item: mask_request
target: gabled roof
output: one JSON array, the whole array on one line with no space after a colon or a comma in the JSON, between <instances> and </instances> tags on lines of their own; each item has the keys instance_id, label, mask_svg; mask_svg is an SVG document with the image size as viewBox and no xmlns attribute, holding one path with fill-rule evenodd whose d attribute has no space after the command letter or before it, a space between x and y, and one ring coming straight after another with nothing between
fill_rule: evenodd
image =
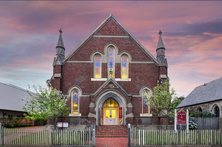
<instances>
[{"instance_id":1,"label":"gabled roof","mask_svg":"<svg viewBox=\"0 0 222 147\"><path fill-rule=\"evenodd\" d=\"M150 52L149 54L149 51L137 40L136 39L125 27L124 28L122 24L121 26L121 24L112 14L112 12L109 17L102 22L90 35L81 43L80 43L79 47L78 45L76 49L75 49L64 59L63 64L72 57L73 53L74 55L76 51L77 52L79 48L83 45L95 34L111 19L123 30L125 30L123 31L127 33L125 34L128 34L130 38L132 38L133 41L144 51L147 56L151 58L154 62L155 63L159 66L159 63L158 62Z\"/></svg>"},{"instance_id":2,"label":"gabled roof","mask_svg":"<svg viewBox=\"0 0 222 147\"><path fill-rule=\"evenodd\" d=\"M16 86L14 85L9 84L5 84L0 82L0 109L7 110L16 111L20 111L24 112L24 110L22 108L25 103L26 102L21 100L29 96L27 92L28 91L24 89Z\"/></svg>"},{"instance_id":3,"label":"gabled roof","mask_svg":"<svg viewBox=\"0 0 222 147\"><path fill-rule=\"evenodd\" d=\"M220 78L210 82L197 87L178 105L178 107L182 107L194 105L198 104L205 103L213 101L222 100L222 78Z\"/></svg>"},{"instance_id":4,"label":"gabled roof","mask_svg":"<svg viewBox=\"0 0 222 147\"><path fill-rule=\"evenodd\" d=\"M93 95L95 96L96 95L104 88L110 83L112 83L124 93L125 95L129 97L130 96L132 96L126 92L116 81L114 78L110 77L110 78L106 80L106 83L105 81L101 87L100 85L100 87Z\"/></svg>"}]
</instances>

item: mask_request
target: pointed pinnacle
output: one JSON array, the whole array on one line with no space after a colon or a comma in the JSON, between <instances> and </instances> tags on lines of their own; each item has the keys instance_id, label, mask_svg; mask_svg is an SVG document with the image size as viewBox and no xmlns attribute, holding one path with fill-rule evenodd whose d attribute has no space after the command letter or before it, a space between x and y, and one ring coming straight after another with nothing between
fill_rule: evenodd
<instances>
[{"instance_id":1,"label":"pointed pinnacle","mask_svg":"<svg viewBox=\"0 0 222 147\"><path fill-rule=\"evenodd\" d=\"M162 33L162 31L160 29L158 34L161 35Z\"/></svg>"},{"instance_id":2,"label":"pointed pinnacle","mask_svg":"<svg viewBox=\"0 0 222 147\"><path fill-rule=\"evenodd\" d=\"M61 35L63 32L61 28L60 29L59 31Z\"/></svg>"}]
</instances>

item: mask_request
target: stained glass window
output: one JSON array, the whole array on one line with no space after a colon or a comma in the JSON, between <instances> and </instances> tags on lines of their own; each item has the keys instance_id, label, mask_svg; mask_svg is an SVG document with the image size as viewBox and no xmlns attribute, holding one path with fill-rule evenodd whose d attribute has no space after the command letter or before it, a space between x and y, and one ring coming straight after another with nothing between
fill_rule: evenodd
<instances>
[{"instance_id":1,"label":"stained glass window","mask_svg":"<svg viewBox=\"0 0 222 147\"><path fill-rule=\"evenodd\" d=\"M148 90L144 90L142 94L143 102L143 113L149 113L149 100L150 94Z\"/></svg>"},{"instance_id":2,"label":"stained glass window","mask_svg":"<svg viewBox=\"0 0 222 147\"><path fill-rule=\"evenodd\" d=\"M103 107L119 107L118 103L115 99L111 98L107 99L103 104Z\"/></svg>"},{"instance_id":3,"label":"stained glass window","mask_svg":"<svg viewBox=\"0 0 222 147\"><path fill-rule=\"evenodd\" d=\"M110 71L112 71L112 77L115 78L115 51L113 47L109 47L108 50L108 77L110 77Z\"/></svg>"},{"instance_id":4,"label":"stained glass window","mask_svg":"<svg viewBox=\"0 0 222 147\"><path fill-rule=\"evenodd\" d=\"M72 94L72 113L74 114L78 114L79 112L79 94L77 90L74 90Z\"/></svg>"},{"instance_id":5,"label":"stained glass window","mask_svg":"<svg viewBox=\"0 0 222 147\"><path fill-rule=\"evenodd\" d=\"M124 79L128 79L128 57L125 55L123 55L121 59L121 78Z\"/></svg>"},{"instance_id":6,"label":"stained glass window","mask_svg":"<svg viewBox=\"0 0 222 147\"><path fill-rule=\"evenodd\" d=\"M100 55L96 55L94 58L94 78L101 78L101 56Z\"/></svg>"}]
</instances>

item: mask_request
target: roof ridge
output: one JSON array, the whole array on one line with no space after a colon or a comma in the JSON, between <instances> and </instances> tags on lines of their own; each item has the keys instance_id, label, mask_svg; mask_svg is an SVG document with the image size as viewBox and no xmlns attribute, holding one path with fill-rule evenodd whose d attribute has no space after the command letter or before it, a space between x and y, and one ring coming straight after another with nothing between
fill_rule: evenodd
<instances>
[{"instance_id":1,"label":"roof ridge","mask_svg":"<svg viewBox=\"0 0 222 147\"><path fill-rule=\"evenodd\" d=\"M0 82L2 84L16 89L27 92L28 90L29 92L29 90L22 88L12 84L8 83L4 83ZM31 92L31 91L30 90L30 92Z\"/></svg>"}]
</instances>

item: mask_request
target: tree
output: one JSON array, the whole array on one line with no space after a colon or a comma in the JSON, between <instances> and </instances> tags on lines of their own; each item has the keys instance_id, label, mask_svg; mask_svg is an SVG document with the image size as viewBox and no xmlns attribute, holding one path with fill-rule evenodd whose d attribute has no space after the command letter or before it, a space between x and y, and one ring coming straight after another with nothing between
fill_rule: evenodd
<instances>
[{"instance_id":1,"label":"tree","mask_svg":"<svg viewBox=\"0 0 222 147\"><path fill-rule=\"evenodd\" d=\"M153 99L152 97L149 98L149 102L150 106L155 110L152 113L156 114L160 116L166 116L167 120L166 125L166 129L168 129L169 116L170 117L174 117L174 109L176 109L178 104L182 101L181 100L177 98L176 99L176 94L174 89L172 88L170 91L170 86L169 79L162 84L159 84L159 81L156 87L154 87Z\"/></svg>"},{"instance_id":2,"label":"tree","mask_svg":"<svg viewBox=\"0 0 222 147\"><path fill-rule=\"evenodd\" d=\"M39 89L38 89L34 86L33 86L35 90L36 93L33 93L29 91L27 91L29 95L29 97L22 100L25 100L25 105L23 106L23 110L27 112L27 114L25 114L25 118L33 120L40 119L44 119L46 120L52 118L54 119L54 129L56 129L56 125L55 120L58 116L67 116L68 114L68 107L66 106L68 99L67 99L55 89L54 90L51 86L46 89L39 86Z\"/></svg>"}]
</instances>

